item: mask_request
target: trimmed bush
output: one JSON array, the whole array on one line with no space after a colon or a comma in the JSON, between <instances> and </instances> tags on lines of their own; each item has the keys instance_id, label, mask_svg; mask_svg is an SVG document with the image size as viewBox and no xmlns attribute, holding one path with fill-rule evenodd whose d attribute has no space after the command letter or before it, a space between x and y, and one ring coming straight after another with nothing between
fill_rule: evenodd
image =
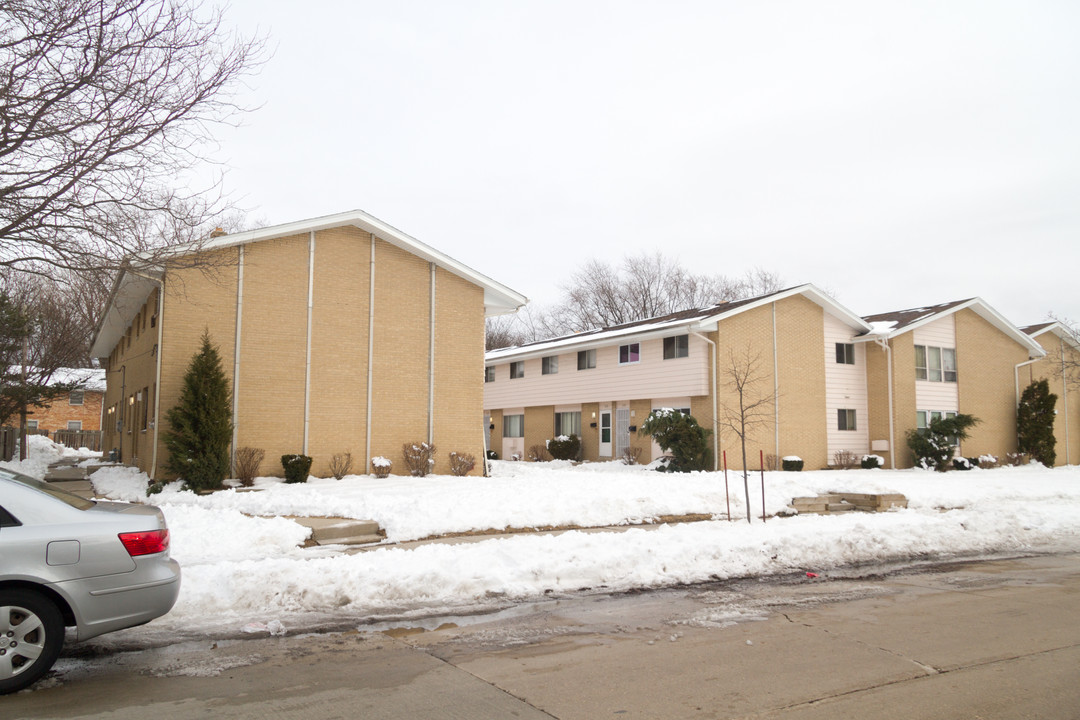
<instances>
[{"instance_id":1,"label":"trimmed bush","mask_svg":"<svg viewBox=\"0 0 1080 720\"><path fill-rule=\"evenodd\" d=\"M567 436L563 435L547 441L547 450L555 460L576 460L580 452L580 439L575 435Z\"/></svg>"},{"instance_id":2,"label":"trimmed bush","mask_svg":"<svg viewBox=\"0 0 1080 720\"><path fill-rule=\"evenodd\" d=\"M450 452L449 459L451 474L455 476L465 476L475 468L475 459L473 455L469 454L459 454L455 452Z\"/></svg>"},{"instance_id":3,"label":"trimmed bush","mask_svg":"<svg viewBox=\"0 0 1080 720\"><path fill-rule=\"evenodd\" d=\"M833 465L838 468L846 470L848 469L852 469L858 464L857 457L854 453L848 450L839 450L834 452L833 461Z\"/></svg>"},{"instance_id":4,"label":"trimmed bush","mask_svg":"<svg viewBox=\"0 0 1080 720\"><path fill-rule=\"evenodd\" d=\"M500 455L494 450L487 450L487 460L498 460Z\"/></svg>"},{"instance_id":5,"label":"trimmed bush","mask_svg":"<svg viewBox=\"0 0 1080 720\"><path fill-rule=\"evenodd\" d=\"M862 456L860 464L861 468L866 469L875 469L883 467L884 463L883 459L880 456L871 454Z\"/></svg>"},{"instance_id":6,"label":"trimmed bush","mask_svg":"<svg viewBox=\"0 0 1080 720\"><path fill-rule=\"evenodd\" d=\"M376 456L371 459L371 465L372 473L378 478L384 478L388 477L392 469L392 462L390 459L380 456Z\"/></svg>"},{"instance_id":7,"label":"trimmed bush","mask_svg":"<svg viewBox=\"0 0 1080 720\"><path fill-rule=\"evenodd\" d=\"M405 463L412 476L424 477L434 468L436 447L425 442L411 444L407 443L403 444L402 451Z\"/></svg>"},{"instance_id":8,"label":"trimmed bush","mask_svg":"<svg viewBox=\"0 0 1080 720\"><path fill-rule=\"evenodd\" d=\"M235 470L236 478L240 481L243 486L248 487L252 486L255 477L257 477L260 466L265 456L265 452L262 448L244 447L236 449L235 458Z\"/></svg>"},{"instance_id":9,"label":"trimmed bush","mask_svg":"<svg viewBox=\"0 0 1080 720\"><path fill-rule=\"evenodd\" d=\"M306 483L312 462L312 457L300 454L288 454L281 456L281 462L284 470L285 478L285 482L290 484L301 483Z\"/></svg>"},{"instance_id":10,"label":"trimmed bush","mask_svg":"<svg viewBox=\"0 0 1080 720\"><path fill-rule=\"evenodd\" d=\"M353 460L350 452L344 453L337 453L333 455L330 461L329 466L332 475L335 479L340 480L351 472Z\"/></svg>"},{"instance_id":11,"label":"trimmed bush","mask_svg":"<svg viewBox=\"0 0 1080 720\"><path fill-rule=\"evenodd\" d=\"M952 466L954 470L965 471L971 470L975 466L968 458L960 457L954 457L952 460Z\"/></svg>"},{"instance_id":12,"label":"trimmed bush","mask_svg":"<svg viewBox=\"0 0 1080 720\"><path fill-rule=\"evenodd\" d=\"M782 466L782 470L785 471L797 472L802 470L804 466L804 461L800 458L796 456L787 456L781 459Z\"/></svg>"}]
</instances>

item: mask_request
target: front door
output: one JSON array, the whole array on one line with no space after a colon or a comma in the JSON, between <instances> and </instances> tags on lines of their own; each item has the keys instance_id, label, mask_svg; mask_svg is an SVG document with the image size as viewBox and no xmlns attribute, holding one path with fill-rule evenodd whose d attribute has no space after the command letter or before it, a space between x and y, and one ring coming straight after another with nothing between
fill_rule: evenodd
<instances>
[{"instance_id":1,"label":"front door","mask_svg":"<svg viewBox=\"0 0 1080 720\"><path fill-rule=\"evenodd\" d=\"M621 458L629 447L630 443L629 429L630 421L630 408L616 408L615 427L615 456Z\"/></svg>"},{"instance_id":2,"label":"front door","mask_svg":"<svg viewBox=\"0 0 1080 720\"><path fill-rule=\"evenodd\" d=\"M599 434L600 432L599 443L599 456L611 458L612 454L612 416L611 412L605 410L600 412Z\"/></svg>"}]
</instances>

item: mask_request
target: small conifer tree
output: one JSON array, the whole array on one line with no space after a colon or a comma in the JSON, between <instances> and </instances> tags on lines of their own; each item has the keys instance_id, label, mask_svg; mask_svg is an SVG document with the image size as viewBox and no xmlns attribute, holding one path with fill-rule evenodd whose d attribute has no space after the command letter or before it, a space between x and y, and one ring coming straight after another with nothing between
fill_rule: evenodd
<instances>
[{"instance_id":1,"label":"small conifer tree","mask_svg":"<svg viewBox=\"0 0 1080 720\"><path fill-rule=\"evenodd\" d=\"M1057 395L1050 392L1048 380L1042 379L1031 383L1023 392L1017 414L1018 452L1027 453L1033 458L1048 467L1053 467L1056 459L1054 424Z\"/></svg>"},{"instance_id":2,"label":"small conifer tree","mask_svg":"<svg viewBox=\"0 0 1080 720\"><path fill-rule=\"evenodd\" d=\"M662 469L669 472L686 472L709 469L710 459L708 440L711 431L701 427L693 417L670 408L655 409L639 428L639 434L652 437L662 449L671 456L671 460Z\"/></svg>"},{"instance_id":3,"label":"small conifer tree","mask_svg":"<svg viewBox=\"0 0 1080 720\"><path fill-rule=\"evenodd\" d=\"M217 349L211 342L208 331L203 332L201 349L194 354L186 374L178 404L167 412L166 417L170 427L165 436L165 443L169 456L166 466L167 470L183 480L188 488L195 490L219 488L230 471L229 448L232 434L230 389Z\"/></svg>"}]
</instances>

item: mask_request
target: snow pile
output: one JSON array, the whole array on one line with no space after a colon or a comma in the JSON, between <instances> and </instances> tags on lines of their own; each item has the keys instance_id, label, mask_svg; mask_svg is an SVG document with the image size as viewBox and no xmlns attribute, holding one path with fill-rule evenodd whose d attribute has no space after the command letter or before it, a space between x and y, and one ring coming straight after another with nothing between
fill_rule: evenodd
<instances>
[{"instance_id":1,"label":"snow pile","mask_svg":"<svg viewBox=\"0 0 1080 720\"><path fill-rule=\"evenodd\" d=\"M727 518L723 473L663 474L617 463L590 464L501 462L492 478L435 476L375 478L357 476L288 486L271 477L256 480L257 492L225 491L201 497L169 485L162 493L145 499L146 476L124 468L105 468L92 476L98 493L153 502L164 510L173 534L173 554L183 564L184 576L180 599L171 614L136 632L180 634L236 632L248 622L284 621L289 628L304 628L327 619L362 621L380 617L451 612L497 606L549 594L599 587L613 591L799 570L821 572L852 563L1080 549L1080 467L1048 469L1036 465L948 473L866 470L765 473L767 512L784 510L792 498L838 491L874 493L901 492L909 498L909 509L883 513L760 519L761 475L751 473L747 483L754 522L747 524L742 476L728 473L733 522L722 520L612 532L569 531L558 535L520 535L455 545L437 543L411 548L386 547L345 555L337 548L298 548L307 531L286 518L243 515L326 515L375 519L397 540L450 532L510 527L627 524L667 515L698 513Z\"/></svg>"},{"instance_id":2,"label":"snow pile","mask_svg":"<svg viewBox=\"0 0 1080 720\"><path fill-rule=\"evenodd\" d=\"M38 479L43 479L47 471L48 466L64 458L100 458L101 453L90 451L85 448L75 450L54 442L44 435L28 435L28 458L22 461L14 460L7 462L0 461L0 466ZM19 451L16 450L16 459Z\"/></svg>"}]
</instances>

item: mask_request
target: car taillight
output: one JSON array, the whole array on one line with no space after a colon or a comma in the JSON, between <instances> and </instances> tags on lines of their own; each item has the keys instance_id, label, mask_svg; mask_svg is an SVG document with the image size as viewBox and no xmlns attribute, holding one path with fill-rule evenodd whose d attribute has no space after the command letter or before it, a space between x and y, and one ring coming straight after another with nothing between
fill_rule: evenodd
<instances>
[{"instance_id":1,"label":"car taillight","mask_svg":"<svg viewBox=\"0 0 1080 720\"><path fill-rule=\"evenodd\" d=\"M169 549L169 533L168 528L154 531L127 533L120 533L119 538L131 557L164 552Z\"/></svg>"}]
</instances>

